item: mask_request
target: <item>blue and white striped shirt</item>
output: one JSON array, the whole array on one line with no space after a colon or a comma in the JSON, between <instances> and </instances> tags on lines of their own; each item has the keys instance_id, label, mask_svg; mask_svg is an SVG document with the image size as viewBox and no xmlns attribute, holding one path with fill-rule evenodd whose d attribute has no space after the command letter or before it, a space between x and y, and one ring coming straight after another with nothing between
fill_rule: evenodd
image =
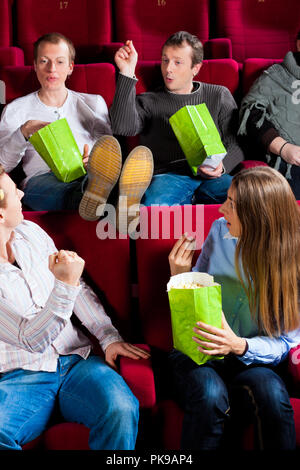
<instances>
[{"instance_id":1,"label":"blue and white striped shirt","mask_svg":"<svg viewBox=\"0 0 300 470\"><path fill-rule=\"evenodd\" d=\"M73 311L82 323L98 339L103 351L110 343L123 340L106 314L99 300L92 290L81 279L80 286L74 287L57 280L48 268L48 261L49 255L57 251L52 239L37 225L30 221L23 221L14 231L14 238L11 245L16 260L21 269L9 263L0 263L0 373L19 368L33 370L56 371L58 355L78 354L84 358L88 358L91 348L91 341L71 323L70 318Z\"/></svg>"}]
</instances>

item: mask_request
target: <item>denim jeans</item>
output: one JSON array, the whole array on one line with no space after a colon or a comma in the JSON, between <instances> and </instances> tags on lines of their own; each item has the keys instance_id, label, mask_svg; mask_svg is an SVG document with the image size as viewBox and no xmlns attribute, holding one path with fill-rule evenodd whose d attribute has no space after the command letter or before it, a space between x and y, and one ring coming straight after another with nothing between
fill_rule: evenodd
<instances>
[{"instance_id":1,"label":"denim jeans","mask_svg":"<svg viewBox=\"0 0 300 470\"><path fill-rule=\"evenodd\" d=\"M220 360L211 360L204 364L199 366L187 356L176 350L169 353L169 358L177 400L183 409L184 414L181 443L182 449L197 450L216 450L223 445L224 429L234 415L237 423L245 425L245 421L250 417L255 427L258 446L264 449L288 450L295 449L296 441L293 411L284 382L271 366L247 366L232 355Z\"/></svg>"},{"instance_id":2,"label":"denim jeans","mask_svg":"<svg viewBox=\"0 0 300 470\"><path fill-rule=\"evenodd\" d=\"M189 176L171 173L154 175L150 185L147 190L141 202L144 206L149 206L153 204L180 205L196 203L203 204L216 204L223 203L227 197L227 191L231 183L232 177L227 174L222 175L221 177L209 180L196 178ZM194 192L196 197L194 197Z\"/></svg>"},{"instance_id":3,"label":"denim jeans","mask_svg":"<svg viewBox=\"0 0 300 470\"><path fill-rule=\"evenodd\" d=\"M22 202L33 210L41 211L45 210L77 210L83 194L84 183L88 180L84 176L69 183L65 183L58 180L52 172L48 172L40 175L35 176L29 179L24 190L24 196Z\"/></svg>"},{"instance_id":4,"label":"denim jeans","mask_svg":"<svg viewBox=\"0 0 300 470\"><path fill-rule=\"evenodd\" d=\"M198 179L188 176L171 173L168 173L154 176L149 187L141 201L143 205L148 206L154 204L181 205L194 203L205 204L219 204L225 202L227 195L227 191L231 183L232 177L226 174L212 180ZM58 180L52 172L47 173L30 178L25 187L24 192L23 203L33 210L77 210L83 194L85 185L87 181L87 176L78 179L69 183L65 183Z\"/></svg>"},{"instance_id":5,"label":"denim jeans","mask_svg":"<svg viewBox=\"0 0 300 470\"><path fill-rule=\"evenodd\" d=\"M60 356L56 372L33 371L18 369L13 371L0 374L0 450L20 450L21 446L39 436L46 428L56 403L59 405L61 414L66 421L82 423L90 429L89 445L92 450L134 450L138 427L139 404L121 376L107 365L101 357L91 356L86 360L77 355Z\"/></svg>"}]
</instances>

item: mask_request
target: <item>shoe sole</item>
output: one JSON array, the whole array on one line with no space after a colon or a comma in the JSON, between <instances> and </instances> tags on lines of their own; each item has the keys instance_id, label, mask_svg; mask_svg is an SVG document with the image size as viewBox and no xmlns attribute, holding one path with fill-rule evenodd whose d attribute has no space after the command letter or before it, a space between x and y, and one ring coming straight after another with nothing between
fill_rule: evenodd
<instances>
[{"instance_id":1,"label":"shoe sole","mask_svg":"<svg viewBox=\"0 0 300 470\"><path fill-rule=\"evenodd\" d=\"M119 142L112 136L102 136L93 146L88 162L88 182L87 187L84 193L79 206L79 213L82 218L89 221L93 221L99 219L103 214L106 203L110 193L118 180L120 174L122 163L121 150ZM102 208L98 207L103 204Z\"/></svg>"},{"instance_id":2,"label":"shoe sole","mask_svg":"<svg viewBox=\"0 0 300 470\"><path fill-rule=\"evenodd\" d=\"M128 215L128 210L130 206L139 205L142 198L152 179L154 166L152 152L147 147L139 146L134 149L131 152L124 163L119 182L119 197L116 214L117 218L117 226L118 230L129 225L132 220L138 217L140 211L136 211L132 216ZM122 207L121 198L126 196L126 208Z\"/></svg>"}]
</instances>

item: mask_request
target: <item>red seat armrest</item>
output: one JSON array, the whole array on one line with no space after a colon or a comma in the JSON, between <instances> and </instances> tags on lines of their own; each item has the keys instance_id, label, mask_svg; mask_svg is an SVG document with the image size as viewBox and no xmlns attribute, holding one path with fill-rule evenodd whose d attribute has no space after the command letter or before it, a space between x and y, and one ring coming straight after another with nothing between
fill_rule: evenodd
<instances>
[{"instance_id":1,"label":"red seat armrest","mask_svg":"<svg viewBox=\"0 0 300 470\"><path fill-rule=\"evenodd\" d=\"M151 358L147 359L140 359L136 360L125 357L120 357L120 372L125 381L139 401L141 408L152 408L156 402L156 398L154 376L151 362ZM135 345L150 352L150 348L146 345L137 344Z\"/></svg>"},{"instance_id":2,"label":"red seat armrest","mask_svg":"<svg viewBox=\"0 0 300 470\"><path fill-rule=\"evenodd\" d=\"M291 375L293 379L294 383L300 386L300 345L298 345L290 350L288 360L288 366L289 372Z\"/></svg>"}]
</instances>

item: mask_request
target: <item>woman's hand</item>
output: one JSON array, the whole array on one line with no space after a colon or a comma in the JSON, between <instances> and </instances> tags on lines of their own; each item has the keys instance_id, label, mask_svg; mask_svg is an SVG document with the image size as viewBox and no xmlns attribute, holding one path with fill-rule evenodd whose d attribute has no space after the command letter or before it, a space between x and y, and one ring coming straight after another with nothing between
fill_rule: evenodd
<instances>
[{"instance_id":1,"label":"woman's hand","mask_svg":"<svg viewBox=\"0 0 300 470\"><path fill-rule=\"evenodd\" d=\"M210 355L223 356L232 353L239 355L243 355L245 352L247 347L247 343L246 339L237 336L230 327L227 322L223 312L222 313L222 328L213 327L202 322L198 322L196 327L193 329L196 334L205 339L203 341L197 337L193 337L193 340L199 344L198 348L203 354ZM202 347L209 347L209 349L205 349Z\"/></svg>"},{"instance_id":2,"label":"woman's hand","mask_svg":"<svg viewBox=\"0 0 300 470\"><path fill-rule=\"evenodd\" d=\"M168 257L170 268L171 276L182 273L187 272L191 270L192 261L195 248L195 240L193 237L189 236L185 233L175 244L173 248Z\"/></svg>"},{"instance_id":3,"label":"woman's hand","mask_svg":"<svg viewBox=\"0 0 300 470\"><path fill-rule=\"evenodd\" d=\"M287 142L286 140L279 136L272 140L268 148L268 151L276 155L280 155L282 159L288 163L293 165L300 166L300 146Z\"/></svg>"},{"instance_id":4,"label":"woman's hand","mask_svg":"<svg viewBox=\"0 0 300 470\"><path fill-rule=\"evenodd\" d=\"M293 165L300 166L300 147L296 145L290 144L292 143L287 143L282 150L281 157L288 163Z\"/></svg>"},{"instance_id":5,"label":"woman's hand","mask_svg":"<svg viewBox=\"0 0 300 470\"><path fill-rule=\"evenodd\" d=\"M117 370L116 359L117 361L118 356L122 356L131 358L136 360L141 359L146 359L150 357L150 353L129 343L125 342L118 342L120 341L109 344L105 351L105 360L113 369Z\"/></svg>"}]
</instances>

